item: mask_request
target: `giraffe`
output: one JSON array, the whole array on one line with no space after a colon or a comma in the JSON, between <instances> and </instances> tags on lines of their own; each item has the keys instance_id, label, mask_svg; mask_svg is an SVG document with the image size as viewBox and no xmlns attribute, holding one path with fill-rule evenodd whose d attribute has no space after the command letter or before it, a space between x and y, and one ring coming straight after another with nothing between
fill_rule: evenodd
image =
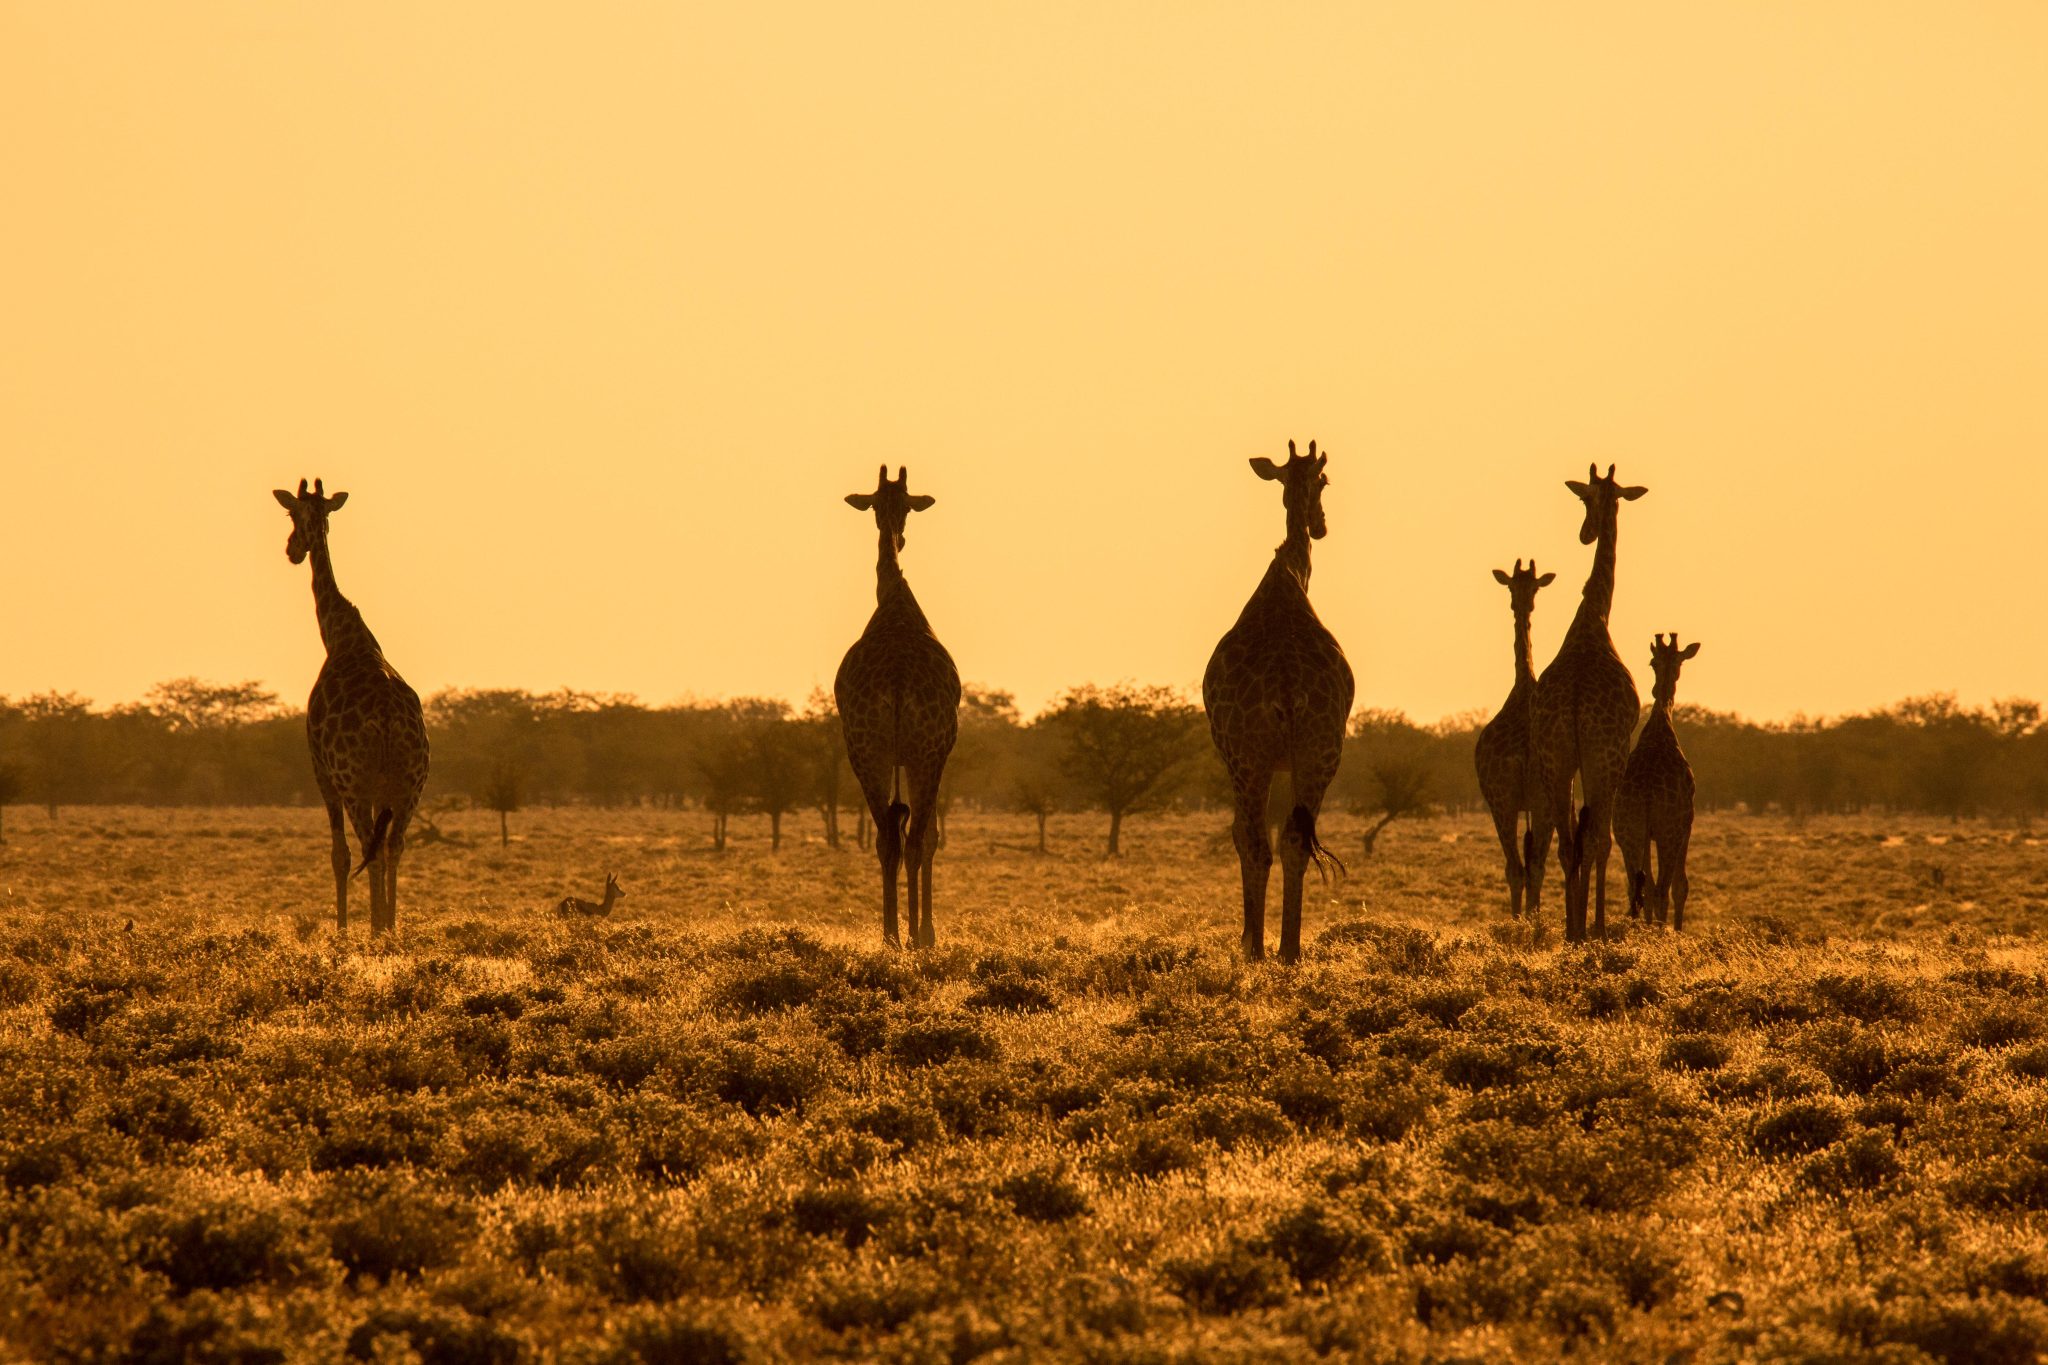
<instances>
[{"instance_id":1,"label":"giraffe","mask_svg":"<svg viewBox=\"0 0 2048 1365\"><path fill-rule=\"evenodd\" d=\"M834 693L849 760L872 817L883 888L883 932L889 946L899 946L897 870L905 865L912 947L933 947L932 870L936 844L932 824L945 763L957 737L961 686L954 662L932 630L901 571L899 561L908 513L931 508L935 498L908 494L906 468L891 482L883 465L875 492L846 495L845 501L857 510L873 511L879 532L876 608L862 634L845 655L835 679Z\"/></svg>"},{"instance_id":2,"label":"giraffe","mask_svg":"<svg viewBox=\"0 0 2048 1365\"><path fill-rule=\"evenodd\" d=\"M1546 844L1556 829L1566 898L1566 938L1575 942L1586 937L1588 900L1592 900L1594 935L1605 934L1605 873L1611 846L1612 809L1639 711L1638 695L1630 672L1613 647L1608 628L1613 592L1619 504L1641 498L1648 489L1617 485L1612 464L1604 477L1590 465L1588 482L1566 481L1586 507L1579 540L1597 547L1579 608L1553 661L1537 680L1531 711L1531 752L1541 772L1543 799L1532 813L1532 835L1538 848ZM1584 803L1574 818L1572 783L1578 779Z\"/></svg>"},{"instance_id":3,"label":"giraffe","mask_svg":"<svg viewBox=\"0 0 2048 1365\"><path fill-rule=\"evenodd\" d=\"M1309 862L1336 861L1321 845L1314 826L1323 796L1337 771L1354 693L1354 678L1339 643L1321 623L1309 601L1310 543L1327 533L1322 503L1327 460L1312 440L1304 458L1291 440L1285 466L1260 456L1249 461L1258 478L1282 483L1287 535L1236 622L1219 642L1204 673L1203 698L1214 742L1231 779L1234 796L1233 840L1239 856L1243 898L1243 951L1248 961L1263 959L1265 900L1273 853L1265 816L1270 783L1278 772L1289 773L1293 808L1280 834L1283 892L1280 955L1289 964L1299 958L1304 871Z\"/></svg>"},{"instance_id":4,"label":"giraffe","mask_svg":"<svg viewBox=\"0 0 2048 1365\"><path fill-rule=\"evenodd\" d=\"M1480 733L1475 748L1475 762L1481 791L1492 816L1502 848L1512 918L1520 918L1525 899L1533 917L1538 903L1547 848L1534 846L1533 831L1525 843L1520 828L1522 812L1533 811L1543 798L1530 759L1530 706L1535 684L1530 626L1536 593L1556 578L1551 572L1538 576L1533 558L1526 569L1518 558L1512 574L1494 569L1495 580L1509 589L1514 623L1515 681L1505 703Z\"/></svg>"},{"instance_id":5,"label":"giraffe","mask_svg":"<svg viewBox=\"0 0 2048 1365\"><path fill-rule=\"evenodd\" d=\"M327 656L308 701L307 728L315 779L329 816L338 932L346 932L350 857L343 816L353 826L363 854L357 872L370 869L371 933L395 930L398 870L407 828L428 774L429 751L419 697L390 664L355 606L343 596L336 583L328 547L328 519L349 497L344 491L328 497L317 478L310 493L302 479L297 493L274 489L274 496L290 515L293 527L285 552L294 565L311 558L316 616Z\"/></svg>"},{"instance_id":6,"label":"giraffe","mask_svg":"<svg viewBox=\"0 0 2048 1365\"><path fill-rule=\"evenodd\" d=\"M1617 798L1614 820L1615 839L1623 856L1630 914L1661 926L1668 916L1674 930L1681 930L1689 885L1685 866L1694 811L1695 778L1678 742L1671 715L1681 666L1700 651L1697 641L1680 651L1675 631L1667 642L1662 635L1653 638L1651 661L1654 676L1652 709L1627 763ZM1650 876L1650 848L1654 843L1658 863L1654 882Z\"/></svg>"}]
</instances>

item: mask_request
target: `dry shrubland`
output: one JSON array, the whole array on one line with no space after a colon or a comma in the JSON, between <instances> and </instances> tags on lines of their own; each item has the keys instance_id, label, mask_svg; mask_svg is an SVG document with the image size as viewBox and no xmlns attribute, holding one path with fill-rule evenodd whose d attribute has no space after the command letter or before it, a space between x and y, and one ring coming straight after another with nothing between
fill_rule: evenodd
<instances>
[{"instance_id":1,"label":"dry shrubland","mask_svg":"<svg viewBox=\"0 0 2048 1365\"><path fill-rule=\"evenodd\" d=\"M409 853L397 939L336 945L318 811L14 813L0 882L0 1354L85 1360L761 1361L798 1358L1176 1360L1537 1358L2032 1361L2048 1350L2048 984L2034 930L2048 904L2045 849L2015 830L1920 820L1703 818L1694 841L1692 931L1569 947L1505 922L1497 851L1480 818L1405 821L1310 904L1299 968L1236 961L1236 864L1215 817L1135 820L1121 860L1101 860L1099 821L1053 821L1053 856L1037 857L1032 820L956 815L939 863L938 950L911 955L881 949L872 861L742 819L715 855L701 814L532 810L506 849L488 812L445 821L472 841ZM610 920L563 920L547 909L567 891L592 897L611 870L627 891ZM1364 822L1332 818L1326 837L1353 855Z\"/></svg>"}]
</instances>

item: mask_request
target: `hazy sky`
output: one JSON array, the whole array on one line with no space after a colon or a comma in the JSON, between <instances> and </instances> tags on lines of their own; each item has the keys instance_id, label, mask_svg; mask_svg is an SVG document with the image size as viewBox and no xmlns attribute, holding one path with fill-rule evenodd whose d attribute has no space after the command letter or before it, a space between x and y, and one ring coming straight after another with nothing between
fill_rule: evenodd
<instances>
[{"instance_id":1,"label":"hazy sky","mask_svg":"<svg viewBox=\"0 0 2048 1365\"><path fill-rule=\"evenodd\" d=\"M829 680L872 605L874 527L840 500L898 461L939 504L911 521L905 569L965 677L1014 689L1028 707L1079 680L1194 683L1282 536L1280 498L1245 463L1314 436L1333 453L1313 597L1354 662L1361 701L1424 716L1498 704L1511 679L1508 598L1488 572L1532 554L1560 580L1538 600L1538 665L1556 648L1590 561L1566 480L1595 458L1651 492L1623 512L1614 635L1647 697L1652 631L1704 640L1681 697L1765 716L1844 712L1939 688L1973 699L2048 692L2048 5L892 4L0 3L0 693L66 688L112 703L167 677L258 678L300 701L322 660L305 571L284 560L287 519L268 491L314 474L352 495L332 539L340 581L413 683L798 696Z\"/></svg>"}]
</instances>

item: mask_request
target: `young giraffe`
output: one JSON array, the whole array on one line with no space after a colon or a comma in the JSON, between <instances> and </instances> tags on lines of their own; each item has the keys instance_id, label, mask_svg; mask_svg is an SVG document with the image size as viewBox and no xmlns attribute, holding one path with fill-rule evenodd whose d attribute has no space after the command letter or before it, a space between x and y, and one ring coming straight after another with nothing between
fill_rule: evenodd
<instances>
[{"instance_id":1,"label":"young giraffe","mask_svg":"<svg viewBox=\"0 0 2048 1365\"><path fill-rule=\"evenodd\" d=\"M1679 745L1671 715L1680 669L1700 648L1698 641L1680 651L1676 632L1667 640L1654 636L1651 663L1654 676L1652 709L1627 763L1617 798L1613 831L1623 857L1630 914L1661 926L1668 916L1674 930L1681 930L1689 885L1685 866L1694 811L1695 777ZM1658 855L1655 881L1650 880L1650 848L1654 844Z\"/></svg>"},{"instance_id":2,"label":"young giraffe","mask_svg":"<svg viewBox=\"0 0 2048 1365\"><path fill-rule=\"evenodd\" d=\"M1539 847L1556 831L1566 898L1566 938L1573 942L1585 938L1588 901L1594 906L1593 933L1605 934L1605 874L1610 851L1613 802L1624 770L1640 706L1633 678L1613 647L1608 628L1613 593L1619 504L1643 496L1647 488L1617 485L1612 464L1606 477L1590 466L1588 482L1566 481L1587 508L1579 540L1598 544L1579 609L1554 659L1537 681L1531 713L1531 750L1542 775L1543 799L1532 813L1532 835ZM1584 802L1574 819L1572 788L1574 775L1579 779Z\"/></svg>"},{"instance_id":3,"label":"young giraffe","mask_svg":"<svg viewBox=\"0 0 2048 1365\"><path fill-rule=\"evenodd\" d=\"M307 727L315 780L330 817L338 931L346 931L350 855L343 822L345 813L361 844L362 860L356 871L370 869L372 934L395 929L398 869L406 832L428 773L428 744L419 697L388 662L359 612L338 590L328 549L328 517L347 501L345 491L328 497L317 478L310 493L302 479L297 494L279 488L273 495L291 516L293 529L285 550L293 565L311 557L316 614L327 657L308 700Z\"/></svg>"},{"instance_id":4,"label":"young giraffe","mask_svg":"<svg viewBox=\"0 0 2048 1365\"><path fill-rule=\"evenodd\" d=\"M1239 617L1212 653L1203 681L1203 698L1213 739L1232 782L1235 809L1233 838L1240 860L1243 901L1243 952L1249 961L1263 958L1265 899L1273 852L1266 826L1267 798L1275 774L1289 772L1293 807L1280 836L1283 891L1280 955L1287 963L1299 959L1304 868L1329 856L1316 837L1315 822L1325 790L1336 774L1354 693L1354 678L1338 642L1322 624L1309 601L1310 543L1327 533L1322 504L1327 454L1318 455L1313 440L1304 458L1291 442L1284 467L1260 456L1249 462L1260 479L1282 482L1287 536Z\"/></svg>"},{"instance_id":5,"label":"young giraffe","mask_svg":"<svg viewBox=\"0 0 2048 1365\"><path fill-rule=\"evenodd\" d=\"M944 767L957 736L961 685L953 660L932 631L898 564L908 513L932 507L933 497L908 494L905 467L892 483L882 465L874 493L848 495L844 500L859 511L873 510L878 528L877 606L859 640L847 651L835 679L834 692L850 763L872 816L883 887L883 926L886 943L898 947L897 870L905 864L912 947L933 947L932 872L936 841L932 824Z\"/></svg>"},{"instance_id":6,"label":"young giraffe","mask_svg":"<svg viewBox=\"0 0 2048 1365\"><path fill-rule=\"evenodd\" d=\"M1532 812L1543 799L1530 756L1530 709L1535 680L1530 624L1536 593L1555 579L1554 573L1537 576L1533 559L1525 570L1519 558L1512 574L1493 570L1494 579L1509 589L1514 622L1515 680L1505 703L1480 733L1475 748L1475 763L1481 792L1492 816L1503 852L1512 918L1520 918L1526 893L1529 912L1536 914L1548 846L1536 847L1532 833L1525 842L1520 828L1522 812Z\"/></svg>"}]
</instances>

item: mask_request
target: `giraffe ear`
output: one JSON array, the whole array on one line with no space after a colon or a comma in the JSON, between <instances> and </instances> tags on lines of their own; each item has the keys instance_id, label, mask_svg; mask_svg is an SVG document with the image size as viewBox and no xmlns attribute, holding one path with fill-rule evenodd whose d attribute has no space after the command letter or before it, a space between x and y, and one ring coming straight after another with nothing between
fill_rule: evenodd
<instances>
[{"instance_id":1,"label":"giraffe ear","mask_svg":"<svg viewBox=\"0 0 2048 1365\"><path fill-rule=\"evenodd\" d=\"M294 510L297 504L297 499L292 493L284 489L274 489L273 496L285 510L290 511Z\"/></svg>"},{"instance_id":2,"label":"giraffe ear","mask_svg":"<svg viewBox=\"0 0 2048 1365\"><path fill-rule=\"evenodd\" d=\"M1688 660L1694 657L1699 651L1700 647L1700 643L1696 641L1681 652L1678 657L1682 660Z\"/></svg>"},{"instance_id":3,"label":"giraffe ear","mask_svg":"<svg viewBox=\"0 0 2048 1365\"><path fill-rule=\"evenodd\" d=\"M1503 571L1496 569L1491 572L1498 583L1511 586L1512 581L1509 575Z\"/></svg>"},{"instance_id":4,"label":"giraffe ear","mask_svg":"<svg viewBox=\"0 0 2048 1365\"><path fill-rule=\"evenodd\" d=\"M1271 460L1264 457L1252 457L1249 462L1252 469L1262 480L1277 480L1282 478L1282 469Z\"/></svg>"},{"instance_id":5,"label":"giraffe ear","mask_svg":"<svg viewBox=\"0 0 2048 1365\"><path fill-rule=\"evenodd\" d=\"M844 501L849 505L857 510L866 511L871 509L873 505L873 496L868 494L856 494L846 495Z\"/></svg>"},{"instance_id":6,"label":"giraffe ear","mask_svg":"<svg viewBox=\"0 0 2048 1365\"><path fill-rule=\"evenodd\" d=\"M1566 486L1579 497L1583 499L1589 495L1590 489L1588 484L1568 479Z\"/></svg>"},{"instance_id":7,"label":"giraffe ear","mask_svg":"<svg viewBox=\"0 0 2048 1365\"><path fill-rule=\"evenodd\" d=\"M325 503L328 511L337 510L346 503L349 494L344 491L327 497Z\"/></svg>"},{"instance_id":8,"label":"giraffe ear","mask_svg":"<svg viewBox=\"0 0 2048 1365\"><path fill-rule=\"evenodd\" d=\"M1557 576L1553 573L1545 573L1535 580L1535 585L1538 589L1548 586Z\"/></svg>"},{"instance_id":9,"label":"giraffe ear","mask_svg":"<svg viewBox=\"0 0 2048 1365\"><path fill-rule=\"evenodd\" d=\"M1620 498L1632 501L1644 496L1648 490L1645 486L1632 486L1618 489L1617 491Z\"/></svg>"},{"instance_id":10,"label":"giraffe ear","mask_svg":"<svg viewBox=\"0 0 2048 1365\"><path fill-rule=\"evenodd\" d=\"M935 497L928 495L911 495L907 501L910 511L925 511L935 504Z\"/></svg>"}]
</instances>

